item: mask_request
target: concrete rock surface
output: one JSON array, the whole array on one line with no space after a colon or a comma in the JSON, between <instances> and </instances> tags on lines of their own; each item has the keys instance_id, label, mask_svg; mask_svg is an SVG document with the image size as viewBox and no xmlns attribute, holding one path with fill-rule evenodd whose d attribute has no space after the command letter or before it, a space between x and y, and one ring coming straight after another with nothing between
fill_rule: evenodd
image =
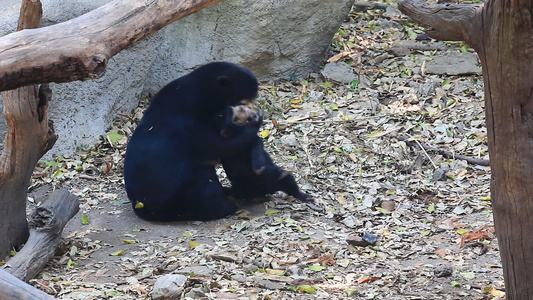
<instances>
[{"instance_id":1,"label":"concrete rock surface","mask_svg":"<svg viewBox=\"0 0 533 300\"><path fill-rule=\"evenodd\" d=\"M348 13L354 0L325 1L319 0L261 0L257 1L235 0L226 0L172 23L155 34L118 54L109 61L106 74L101 78L85 82L52 84L53 98L50 109L50 116L54 123L59 139L47 156L73 153L77 147L91 146L104 133L118 113L128 113L137 105L141 95L152 95L168 82L191 71L196 67L211 61L225 60L250 68L261 81L304 76L317 69L324 58L333 36ZM107 0L43 0L43 26L66 21L88 12L111 1ZM1 0L0 5L0 37L16 29L21 0ZM2 143L6 131L4 118L0 116L0 139Z\"/></svg>"}]
</instances>

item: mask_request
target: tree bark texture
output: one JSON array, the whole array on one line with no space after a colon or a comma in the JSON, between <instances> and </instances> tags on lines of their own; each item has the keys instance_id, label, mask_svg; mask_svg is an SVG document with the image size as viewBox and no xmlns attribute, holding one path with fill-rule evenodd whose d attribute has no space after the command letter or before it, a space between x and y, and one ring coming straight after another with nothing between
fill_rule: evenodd
<instances>
[{"instance_id":1,"label":"tree bark texture","mask_svg":"<svg viewBox=\"0 0 533 300\"><path fill-rule=\"evenodd\" d=\"M50 300L55 298L28 284L20 280L14 276L4 270L0 269L0 299L35 300Z\"/></svg>"},{"instance_id":2,"label":"tree bark texture","mask_svg":"<svg viewBox=\"0 0 533 300\"><path fill-rule=\"evenodd\" d=\"M35 86L31 85L8 91L2 93L4 112L8 127L8 131L5 138L4 150L0 156L0 260L9 255L11 250L23 244L28 237L28 228L26 218L26 207L27 189L30 183L31 176L37 162L53 145L57 137L48 121L47 114L48 102L51 96L51 92L47 85ZM24 0L22 4L18 30L37 27L41 25L42 10L40 0Z\"/></svg>"},{"instance_id":3,"label":"tree bark texture","mask_svg":"<svg viewBox=\"0 0 533 300\"><path fill-rule=\"evenodd\" d=\"M62 231L67 222L79 212L79 202L78 197L65 190L55 190L40 206L36 207L29 220L30 228L30 235L27 242L21 250L2 267L16 277L24 281L27 281L33 278L42 271L49 259L52 258L61 238Z\"/></svg>"},{"instance_id":4,"label":"tree bark texture","mask_svg":"<svg viewBox=\"0 0 533 300\"><path fill-rule=\"evenodd\" d=\"M419 1L400 0L399 9L429 29L428 33L439 39L465 41L476 50L482 64L485 90L486 118L492 177L491 182L491 189L494 220L504 272L507 299L533 299L533 285L530 278L533 273L533 84L533 0L489 0L483 5L428 5Z\"/></svg>"},{"instance_id":5,"label":"tree bark texture","mask_svg":"<svg viewBox=\"0 0 533 300\"><path fill-rule=\"evenodd\" d=\"M116 0L86 14L71 20L51 26L37 29L16 32L0 38L0 91L11 89L21 86L33 84L55 82L68 82L78 80L87 80L101 77L105 72L107 63L110 58L122 50L134 44L172 22L221 1L222 0L160 0L144 1Z\"/></svg>"}]
</instances>

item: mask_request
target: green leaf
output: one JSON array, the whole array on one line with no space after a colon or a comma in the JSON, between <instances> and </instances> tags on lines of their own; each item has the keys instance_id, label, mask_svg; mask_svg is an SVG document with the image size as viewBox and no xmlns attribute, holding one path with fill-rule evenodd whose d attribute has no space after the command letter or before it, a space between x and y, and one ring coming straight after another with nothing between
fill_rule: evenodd
<instances>
[{"instance_id":1,"label":"green leaf","mask_svg":"<svg viewBox=\"0 0 533 300\"><path fill-rule=\"evenodd\" d=\"M452 286L456 287L460 287L462 285L460 283L456 281L453 281L451 282Z\"/></svg>"},{"instance_id":2,"label":"green leaf","mask_svg":"<svg viewBox=\"0 0 533 300\"><path fill-rule=\"evenodd\" d=\"M333 86L332 83L325 81L327 82L323 82L325 83L323 84L325 88L331 88Z\"/></svg>"},{"instance_id":3,"label":"green leaf","mask_svg":"<svg viewBox=\"0 0 533 300\"><path fill-rule=\"evenodd\" d=\"M138 242L136 240L126 239L121 240L125 243L130 244L134 244Z\"/></svg>"},{"instance_id":4,"label":"green leaf","mask_svg":"<svg viewBox=\"0 0 533 300\"><path fill-rule=\"evenodd\" d=\"M318 265L312 265L308 267L310 270L318 272L318 271L322 271L322 270L326 269L326 267Z\"/></svg>"},{"instance_id":5,"label":"green leaf","mask_svg":"<svg viewBox=\"0 0 533 300\"><path fill-rule=\"evenodd\" d=\"M462 52L468 52L468 44L467 46L466 44L462 46L460 50Z\"/></svg>"},{"instance_id":6,"label":"green leaf","mask_svg":"<svg viewBox=\"0 0 533 300\"><path fill-rule=\"evenodd\" d=\"M464 278L470 280L475 278L475 273L471 272L461 272L460 275Z\"/></svg>"},{"instance_id":7,"label":"green leaf","mask_svg":"<svg viewBox=\"0 0 533 300\"><path fill-rule=\"evenodd\" d=\"M431 233L431 231L429 230L427 231L423 231L421 232L421 236L425 237L426 236L430 235Z\"/></svg>"},{"instance_id":8,"label":"green leaf","mask_svg":"<svg viewBox=\"0 0 533 300\"><path fill-rule=\"evenodd\" d=\"M125 251L124 250L120 250L115 252L109 254L109 255L114 256L120 256L125 254Z\"/></svg>"},{"instance_id":9,"label":"green leaf","mask_svg":"<svg viewBox=\"0 0 533 300\"><path fill-rule=\"evenodd\" d=\"M71 269L79 265L79 264L75 262L70 259L69 259L66 266L67 269Z\"/></svg>"},{"instance_id":10,"label":"green leaf","mask_svg":"<svg viewBox=\"0 0 533 300\"><path fill-rule=\"evenodd\" d=\"M276 215L279 211L276 209L268 209L265 213L265 215L269 216Z\"/></svg>"},{"instance_id":11,"label":"green leaf","mask_svg":"<svg viewBox=\"0 0 533 300\"><path fill-rule=\"evenodd\" d=\"M85 214L83 214L81 220L82 225L88 225L90 223L89 220L88 216Z\"/></svg>"},{"instance_id":12,"label":"green leaf","mask_svg":"<svg viewBox=\"0 0 533 300\"><path fill-rule=\"evenodd\" d=\"M105 295L109 297L121 296L121 292L114 290L107 290L109 291L105 291Z\"/></svg>"},{"instance_id":13,"label":"green leaf","mask_svg":"<svg viewBox=\"0 0 533 300\"><path fill-rule=\"evenodd\" d=\"M78 251L78 248L76 246L72 246L69 251L69 255L71 256L75 256Z\"/></svg>"},{"instance_id":14,"label":"green leaf","mask_svg":"<svg viewBox=\"0 0 533 300\"><path fill-rule=\"evenodd\" d=\"M60 164L59 162L49 161L45 161L44 163L48 166L56 166Z\"/></svg>"},{"instance_id":15,"label":"green leaf","mask_svg":"<svg viewBox=\"0 0 533 300\"><path fill-rule=\"evenodd\" d=\"M441 85L443 86L448 84L452 82L451 81L450 79L447 79L443 80L443 81Z\"/></svg>"},{"instance_id":16,"label":"green leaf","mask_svg":"<svg viewBox=\"0 0 533 300\"><path fill-rule=\"evenodd\" d=\"M123 135L116 133L110 133L107 135L110 140L114 142L116 142L123 138Z\"/></svg>"},{"instance_id":17,"label":"green leaf","mask_svg":"<svg viewBox=\"0 0 533 300\"><path fill-rule=\"evenodd\" d=\"M356 290L347 288L347 289L344 290L345 293L349 296L351 296L355 294L356 292Z\"/></svg>"},{"instance_id":18,"label":"green leaf","mask_svg":"<svg viewBox=\"0 0 533 300\"><path fill-rule=\"evenodd\" d=\"M436 211L435 205L434 204L430 204L432 205L428 206L428 211L432 213Z\"/></svg>"},{"instance_id":19,"label":"green leaf","mask_svg":"<svg viewBox=\"0 0 533 300\"><path fill-rule=\"evenodd\" d=\"M353 89L357 88L360 83L360 81L356 79L355 79L351 81L350 84L350 88Z\"/></svg>"},{"instance_id":20,"label":"green leaf","mask_svg":"<svg viewBox=\"0 0 533 300\"><path fill-rule=\"evenodd\" d=\"M304 292L310 294L315 293L316 291L316 290L313 286L307 285L299 285L297 289L298 292Z\"/></svg>"}]
</instances>

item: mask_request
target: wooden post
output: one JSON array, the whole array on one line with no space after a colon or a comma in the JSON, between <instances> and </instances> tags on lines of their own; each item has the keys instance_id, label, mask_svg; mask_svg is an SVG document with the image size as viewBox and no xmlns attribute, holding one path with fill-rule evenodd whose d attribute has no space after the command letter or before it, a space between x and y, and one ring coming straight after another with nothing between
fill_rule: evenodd
<instances>
[{"instance_id":1,"label":"wooden post","mask_svg":"<svg viewBox=\"0 0 533 300\"><path fill-rule=\"evenodd\" d=\"M417 0L399 0L399 9L429 29L428 34L442 40L464 40L477 51L482 64L485 91L486 117L491 170L492 174L491 189L494 220L504 272L507 299L533 299L533 285L530 278L533 273L533 185L533 18L533 0L491 0L482 5L429 5Z\"/></svg>"}]
</instances>

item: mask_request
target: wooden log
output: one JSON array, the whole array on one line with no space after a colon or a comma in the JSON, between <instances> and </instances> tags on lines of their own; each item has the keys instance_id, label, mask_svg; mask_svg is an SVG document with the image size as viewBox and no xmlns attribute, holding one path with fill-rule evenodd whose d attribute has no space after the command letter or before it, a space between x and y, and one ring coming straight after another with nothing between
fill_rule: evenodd
<instances>
[{"instance_id":1,"label":"wooden log","mask_svg":"<svg viewBox=\"0 0 533 300\"><path fill-rule=\"evenodd\" d=\"M78 197L65 190L60 189L55 191L39 206L34 211L30 217L29 223L30 229L30 236L24 247L2 267L7 271L19 279L26 281L35 277L44 267L49 260L53 255L59 243L63 229L66 224L79 210L79 202Z\"/></svg>"},{"instance_id":2,"label":"wooden log","mask_svg":"<svg viewBox=\"0 0 533 300\"><path fill-rule=\"evenodd\" d=\"M0 299L35 300L46 300L55 299L55 298L28 284L22 281L4 270L0 269Z\"/></svg>"},{"instance_id":3,"label":"wooden log","mask_svg":"<svg viewBox=\"0 0 533 300\"><path fill-rule=\"evenodd\" d=\"M165 26L177 20L223 0L162 0L144 1L116 0L86 14L65 22L42 28L12 33L0 38L0 91L32 84L54 82L68 82L78 80L87 80L101 77L105 72L108 60L120 51L134 44Z\"/></svg>"}]
</instances>

